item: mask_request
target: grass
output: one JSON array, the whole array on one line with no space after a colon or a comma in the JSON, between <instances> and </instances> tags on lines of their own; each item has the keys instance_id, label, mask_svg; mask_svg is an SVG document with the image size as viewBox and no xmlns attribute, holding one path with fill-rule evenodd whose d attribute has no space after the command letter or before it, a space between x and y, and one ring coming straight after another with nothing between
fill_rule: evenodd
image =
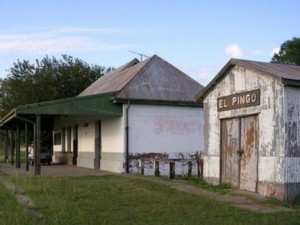
<instances>
[{"instance_id":1,"label":"grass","mask_svg":"<svg viewBox=\"0 0 300 225\"><path fill-rule=\"evenodd\" d=\"M27 211L23 206L19 205L19 204L15 198L15 196L4 187L0 181L0 224L3 225L20 225L35 224L39 224L31 219Z\"/></svg>"},{"instance_id":2,"label":"grass","mask_svg":"<svg viewBox=\"0 0 300 225\"><path fill-rule=\"evenodd\" d=\"M254 202L259 203L263 203L267 205L274 206L280 206L297 209L300 209L300 194L299 196L295 198L293 202L287 203L275 198L267 198L263 200L259 200L252 196L246 193L244 194L239 193L239 194L231 192L233 189L231 185L232 184L227 184L213 185L205 182L202 178L196 177L182 177L178 179L180 179L186 182L191 185L210 191L225 195L225 194L234 195L242 195Z\"/></svg>"},{"instance_id":3,"label":"grass","mask_svg":"<svg viewBox=\"0 0 300 225\"><path fill-rule=\"evenodd\" d=\"M12 181L19 186L32 198L40 212L44 215L46 224L74 224L150 224L220 224L224 225L229 224L300 224L300 215L299 211L284 213L262 214L240 209L224 203L213 201L203 197L177 191L175 189L146 180L135 178L130 178L118 176L106 176L102 177L92 176L86 176L84 177L62 177L58 178L44 177L11 177ZM26 222L21 224L33 224L28 222L26 214L14 213L18 210L24 213L23 209L15 203L12 204L7 216L1 217L0 224L20 224L15 222L11 223L8 219L12 217L21 217L18 219ZM3 195L12 200L12 196L7 193Z\"/></svg>"},{"instance_id":4,"label":"grass","mask_svg":"<svg viewBox=\"0 0 300 225\"><path fill-rule=\"evenodd\" d=\"M180 177L177 179L180 179L186 182L191 185L202 188L203 189L221 194L227 194L232 190L232 186L230 184L224 183L226 184L213 185L206 182L201 178L197 177Z\"/></svg>"}]
</instances>

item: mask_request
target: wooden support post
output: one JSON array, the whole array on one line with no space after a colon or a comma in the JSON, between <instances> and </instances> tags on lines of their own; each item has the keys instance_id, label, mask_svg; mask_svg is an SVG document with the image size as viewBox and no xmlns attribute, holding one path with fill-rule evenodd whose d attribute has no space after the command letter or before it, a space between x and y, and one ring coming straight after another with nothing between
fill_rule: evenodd
<instances>
[{"instance_id":1,"label":"wooden support post","mask_svg":"<svg viewBox=\"0 0 300 225\"><path fill-rule=\"evenodd\" d=\"M41 173L40 157L41 143L41 117L42 116L38 115L36 117L36 122L34 132L35 137L34 150L34 159L35 171L35 175L40 175Z\"/></svg>"},{"instance_id":2,"label":"wooden support post","mask_svg":"<svg viewBox=\"0 0 300 225\"><path fill-rule=\"evenodd\" d=\"M154 175L156 176L160 176L159 165L159 161L154 161Z\"/></svg>"},{"instance_id":3,"label":"wooden support post","mask_svg":"<svg viewBox=\"0 0 300 225\"><path fill-rule=\"evenodd\" d=\"M6 131L5 140L4 148L5 150L5 163L9 162L8 161L9 155L9 149L8 151L9 145L9 140L8 131Z\"/></svg>"},{"instance_id":4,"label":"wooden support post","mask_svg":"<svg viewBox=\"0 0 300 225\"><path fill-rule=\"evenodd\" d=\"M192 162L190 161L188 161L188 177L191 177L192 175Z\"/></svg>"},{"instance_id":5,"label":"wooden support post","mask_svg":"<svg viewBox=\"0 0 300 225\"><path fill-rule=\"evenodd\" d=\"M175 162L171 162L169 163L170 171L169 169L170 173L170 179L175 179Z\"/></svg>"},{"instance_id":6,"label":"wooden support post","mask_svg":"<svg viewBox=\"0 0 300 225\"><path fill-rule=\"evenodd\" d=\"M140 159L139 158L138 164L139 162L139 167L138 165L139 169L139 174L144 175L144 161Z\"/></svg>"},{"instance_id":7,"label":"wooden support post","mask_svg":"<svg viewBox=\"0 0 300 225\"><path fill-rule=\"evenodd\" d=\"M26 171L29 171L29 165L28 150L29 145L28 140L28 124L29 123L25 122L25 155L26 167Z\"/></svg>"},{"instance_id":8,"label":"wooden support post","mask_svg":"<svg viewBox=\"0 0 300 225\"><path fill-rule=\"evenodd\" d=\"M203 159L200 159L200 171L201 169L200 177L203 177Z\"/></svg>"},{"instance_id":9,"label":"wooden support post","mask_svg":"<svg viewBox=\"0 0 300 225\"><path fill-rule=\"evenodd\" d=\"M5 137L5 135L3 140L3 144L4 158L4 163L5 161L5 151L6 145L5 140L6 142ZM0 163L1 163L1 162L0 161Z\"/></svg>"},{"instance_id":10,"label":"wooden support post","mask_svg":"<svg viewBox=\"0 0 300 225\"><path fill-rule=\"evenodd\" d=\"M10 147L11 157L11 165L15 164L14 163L14 142L15 144L14 139L14 133L15 132L11 131L11 139L10 143L11 143Z\"/></svg>"},{"instance_id":11,"label":"wooden support post","mask_svg":"<svg viewBox=\"0 0 300 225\"><path fill-rule=\"evenodd\" d=\"M21 167L20 154L20 130L19 125L17 125L16 132L15 142L16 156L16 168L20 168Z\"/></svg>"}]
</instances>

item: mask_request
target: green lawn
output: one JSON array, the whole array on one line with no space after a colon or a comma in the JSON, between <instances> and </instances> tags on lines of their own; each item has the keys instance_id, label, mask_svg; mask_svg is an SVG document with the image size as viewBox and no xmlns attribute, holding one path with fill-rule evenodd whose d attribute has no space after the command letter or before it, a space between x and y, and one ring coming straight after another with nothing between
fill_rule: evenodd
<instances>
[{"instance_id":1,"label":"green lawn","mask_svg":"<svg viewBox=\"0 0 300 225\"><path fill-rule=\"evenodd\" d=\"M18 203L13 194L6 189L2 184L0 181L0 224L3 225L17 225L38 224L38 223L32 220L28 214L27 210L22 206L18 204Z\"/></svg>"},{"instance_id":2,"label":"green lawn","mask_svg":"<svg viewBox=\"0 0 300 225\"><path fill-rule=\"evenodd\" d=\"M84 225L91 224L156 224L220 224L224 225L229 224L300 224L300 211L285 213L262 214L240 209L224 203L213 201L203 197L177 191L169 187L158 184L147 180L117 176L106 176L102 177L92 176L86 177L51 178L43 177L11 177L12 181L22 188L34 201L38 209L45 217L46 224L73 224L71 225L80 224ZM0 186L1 190L0 207L0 224L35 224L33 220L29 222L28 217L22 207L18 206L12 196Z\"/></svg>"}]
</instances>

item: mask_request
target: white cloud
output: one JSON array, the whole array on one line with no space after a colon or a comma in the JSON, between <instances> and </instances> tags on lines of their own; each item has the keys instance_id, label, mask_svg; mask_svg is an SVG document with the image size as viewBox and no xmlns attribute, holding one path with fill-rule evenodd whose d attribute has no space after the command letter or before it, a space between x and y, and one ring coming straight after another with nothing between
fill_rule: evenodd
<instances>
[{"instance_id":1,"label":"white cloud","mask_svg":"<svg viewBox=\"0 0 300 225\"><path fill-rule=\"evenodd\" d=\"M225 52L229 57L234 58L241 58L243 55L244 54L242 50L239 46L240 45L233 43L235 44L230 44L225 48Z\"/></svg>"},{"instance_id":2,"label":"white cloud","mask_svg":"<svg viewBox=\"0 0 300 225\"><path fill-rule=\"evenodd\" d=\"M272 48L270 55L273 56L274 54L278 54L280 50L280 47L274 47L276 48Z\"/></svg>"},{"instance_id":3,"label":"white cloud","mask_svg":"<svg viewBox=\"0 0 300 225\"><path fill-rule=\"evenodd\" d=\"M251 54L252 55L256 56L264 54L263 53L263 51L259 49L256 49L252 51Z\"/></svg>"},{"instance_id":4,"label":"white cloud","mask_svg":"<svg viewBox=\"0 0 300 225\"><path fill-rule=\"evenodd\" d=\"M207 68L203 68L205 67L201 68L200 68L197 74L197 78L200 82L201 84L206 85L211 79L211 69Z\"/></svg>"},{"instance_id":5,"label":"white cloud","mask_svg":"<svg viewBox=\"0 0 300 225\"><path fill-rule=\"evenodd\" d=\"M108 51L120 49L128 49L130 45L122 44L114 44L103 42L98 41L94 41L95 37L93 34L113 34L123 32L119 29L99 28L81 28L67 27L54 30L47 30L30 33L6 34L0 34L0 53L20 52L27 53L47 53L73 51Z\"/></svg>"},{"instance_id":6,"label":"white cloud","mask_svg":"<svg viewBox=\"0 0 300 225\"><path fill-rule=\"evenodd\" d=\"M184 71L195 80L203 85L206 85L212 78L212 69L208 67L203 67L201 68L195 68L185 69L181 70Z\"/></svg>"}]
</instances>

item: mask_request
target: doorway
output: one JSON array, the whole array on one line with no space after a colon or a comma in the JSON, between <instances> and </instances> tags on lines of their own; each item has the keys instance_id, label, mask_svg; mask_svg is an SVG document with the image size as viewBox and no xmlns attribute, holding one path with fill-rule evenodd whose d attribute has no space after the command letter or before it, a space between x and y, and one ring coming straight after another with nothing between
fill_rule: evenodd
<instances>
[{"instance_id":1,"label":"doorway","mask_svg":"<svg viewBox=\"0 0 300 225\"><path fill-rule=\"evenodd\" d=\"M256 115L249 116L236 118L225 119L221 120L221 183L230 183L234 187L244 190L255 192L257 191L258 167L258 116Z\"/></svg>"},{"instance_id":2,"label":"doorway","mask_svg":"<svg viewBox=\"0 0 300 225\"><path fill-rule=\"evenodd\" d=\"M77 165L78 149L78 126L77 123L74 127L73 140L73 165Z\"/></svg>"},{"instance_id":3,"label":"doorway","mask_svg":"<svg viewBox=\"0 0 300 225\"><path fill-rule=\"evenodd\" d=\"M101 152L102 145L101 134L101 119L100 121L96 121L95 126L95 152L94 165L94 169L100 169Z\"/></svg>"}]
</instances>

